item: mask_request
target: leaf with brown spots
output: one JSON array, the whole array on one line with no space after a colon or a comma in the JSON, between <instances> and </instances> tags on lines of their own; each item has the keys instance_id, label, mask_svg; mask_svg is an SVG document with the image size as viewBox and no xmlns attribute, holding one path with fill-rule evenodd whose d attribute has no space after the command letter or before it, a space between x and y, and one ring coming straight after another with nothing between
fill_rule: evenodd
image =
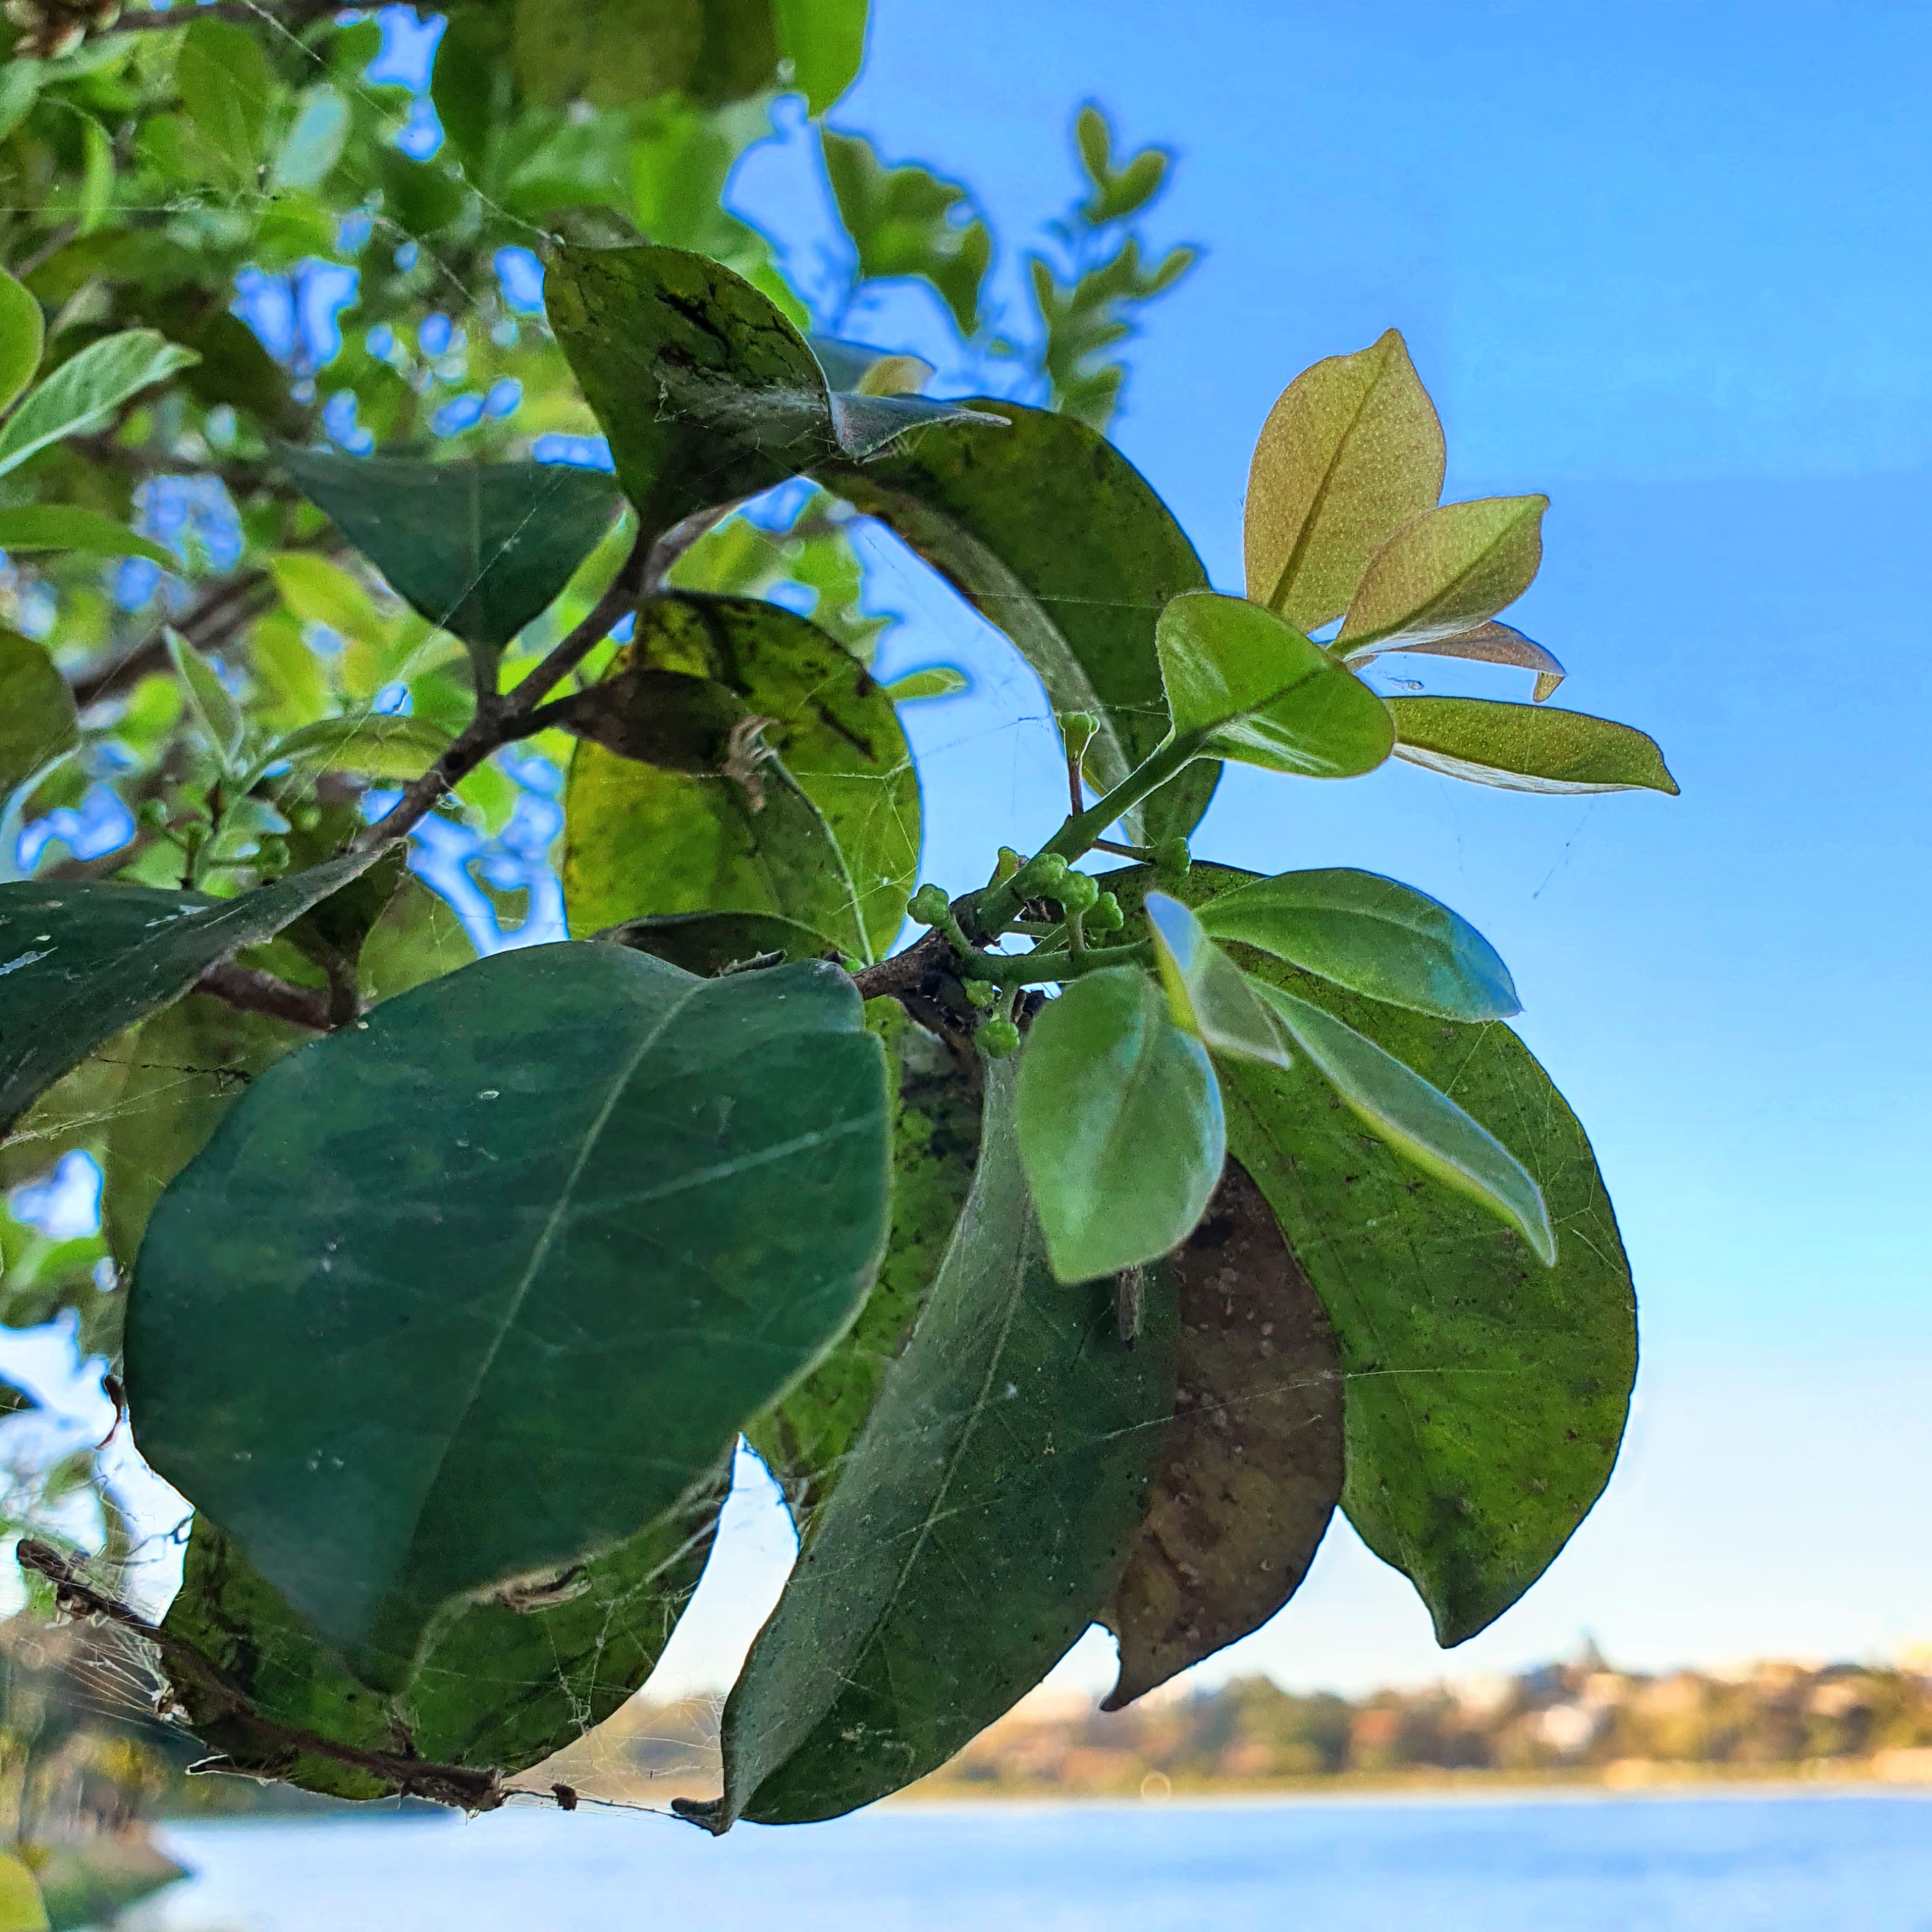
<instances>
[{"instance_id":1,"label":"leaf with brown spots","mask_svg":"<svg viewBox=\"0 0 1932 1932\"><path fill-rule=\"evenodd\" d=\"M1115 1711L1266 1622L1299 1588L1340 1496L1343 1478L1342 1383L1330 1322L1252 1179L1231 1158L1204 1220L1169 1262L1180 1308L1175 1408L1148 1514L1104 1620L1119 1638L1120 1678L1102 1708Z\"/></svg>"}]
</instances>

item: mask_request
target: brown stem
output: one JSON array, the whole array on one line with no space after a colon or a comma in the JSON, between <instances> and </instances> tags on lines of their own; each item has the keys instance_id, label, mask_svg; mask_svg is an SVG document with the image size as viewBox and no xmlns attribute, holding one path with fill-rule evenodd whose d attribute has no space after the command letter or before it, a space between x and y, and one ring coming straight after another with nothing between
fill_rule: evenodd
<instances>
[{"instance_id":1,"label":"brown stem","mask_svg":"<svg viewBox=\"0 0 1932 1932\"><path fill-rule=\"evenodd\" d=\"M493 1769L434 1763L405 1755L363 1750L310 1732L280 1724L262 1714L248 1696L196 1648L164 1628L150 1624L130 1607L93 1588L74 1560L48 1544L25 1538L17 1545L16 1558L22 1569L42 1576L52 1586L58 1607L70 1616L98 1616L136 1636L158 1652L171 1676L191 1679L213 1706L253 1725L286 1751L316 1756L362 1770L397 1786L404 1795L418 1796L476 1814L500 1807L505 1796L499 1774Z\"/></svg>"},{"instance_id":2,"label":"brown stem","mask_svg":"<svg viewBox=\"0 0 1932 1932\"><path fill-rule=\"evenodd\" d=\"M252 569L209 592L175 627L191 642L206 646L226 636L274 601L273 586L266 572ZM76 680L73 688L76 705L83 710L148 672L160 669L167 662L164 626L158 628L114 664Z\"/></svg>"},{"instance_id":3,"label":"brown stem","mask_svg":"<svg viewBox=\"0 0 1932 1932\"><path fill-rule=\"evenodd\" d=\"M259 1013L318 1032L330 1031L357 1017L356 1011L340 1011L342 1003L333 994L298 986L262 970L238 964L225 961L206 970L194 989L208 994L239 1010Z\"/></svg>"},{"instance_id":4,"label":"brown stem","mask_svg":"<svg viewBox=\"0 0 1932 1932\"><path fill-rule=\"evenodd\" d=\"M903 952L865 968L854 976L854 984L865 999L914 992L953 956L952 948L942 932L934 928Z\"/></svg>"},{"instance_id":5,"label":"brown stem","mask_svg":"<svg viewBox=\"0 0 1932 1932\"><path fill-rule=\"evenodd\" d=\"M357 836L353 849L364 850L391 844L406 836L461 779L502 746L525 734L525 722L546 694L569 674L625 616L637 607L646 579L652 544L641 531L626 560L589 615L508 693L480 698L478 714L434 766L408 784L389 812Z\"/></svg>"}]
</instances>

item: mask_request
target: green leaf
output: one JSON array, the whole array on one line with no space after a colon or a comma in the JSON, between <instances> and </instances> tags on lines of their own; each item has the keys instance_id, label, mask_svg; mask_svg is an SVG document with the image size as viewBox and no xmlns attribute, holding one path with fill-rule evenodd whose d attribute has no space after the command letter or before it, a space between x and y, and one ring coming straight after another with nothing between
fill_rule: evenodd
<instances>
[{"instance_id":1,"label":"green leaf","mask_svg":"<svg viewBox=\"0 0 1932 1932\"><path fill-rule=\"evenodd\" d=\"M1348 609L1370 561L1401 526L1436 504L1442 486L1446 453L1441 424L1399 332L1390 328L1367 350L1320 361L1295 379L1276 403L1263 428L1250 464L1244 538L1248 596L1306 633Z\"/></svg>"},{"instance_id":2,"label":"green leaf","mask_svg":"<svg viewBox=\"0 0 1932 1932\"><path fill-rule=\"evenodd\" d=\"M71 690L44 646L12 632L0 628L0 803L53 761L74 748L78 742L77 712Z\"/></svg>"},{"instance_id":3,"label":"green leaf","mask_svg":"<svg viewBox=\"0 0 1932 1932\"><path fill-rule=\"evenodd\" d=\"M279 460L293 480L422 616L491 659L555 600L603 536L619 504L614 488L600 475L566 466L524 463L436 464L399 458L356 458L320 450L288 451Z\"/></svg>"},{"instance_id":4,"label":"green leaf","mask_svg":"<svg viewBox=\"0 0 1932 1932\"><path fill-rule=\"evenodd\" d=\"M38 1883L31 1868L13 1851L0 1851L0 1932L48 1932L50 1920Z\"/></svg>"},{"instance_id":5,"label":"green leaf","mask_svg":"<svg viewBox=\"0 0 1932 1932\"><path fill-rule=\"evenodd\" d=\"M1343 1380L1330 1321L1251 1177L1231 1159L1202 1222L1160 1272L1172 1276L1179 1316L1174 1413L1159 1458L1153 1498L1104 1621L1119 1638L1119 1678L1102 1708L1116 1710L1262 1625L1292 1596L1306 1574L1341 1496L1344 1474Z\"/></svg>"},{"instance_id":6,"label":"green leaf","mask_svg":"<svg viewBox=\"0 0 1932 1932\"><path fill-rule=\"evenodd\" d=\"M827 112L851 86L863 64L869 0L772 0L772 13L781 57L790 64L792 82L806 98L808 113L814 117Z\"/></svg>"},{"instance_id":7,"label":"green leaf","mask_svg":"<svg viewBox=\"0 0 1932 1932\"><path fill-rule=\"evenodd\" d=\"M825 166L841 218L854 243L861 280L915 277L926 280L946 303L962 336L970 339L980 329L978 302L992 254L992 235L983 220L959 220L958 215L974 206L970 190L918 164L887 166L866 136L821 130ZM781 4L811 5L817 0L781 0Z\"/></svg>"},{"instance_id":8,"label":"green leaf","mask_svg":"<svg viewBox=\"0 0 1932 1932\"><path fill-rule=\"evenodd\" d=\"M854 1326L809 1377L748 1429L747 1436L781 1484L801 1534L808 1534L816 1516L844 1475L849 1456L937 1276L972 1183L980 1137L982 1098L976 1064L962 1064L945 1043L910 1019L896 999L868 1002L867 1025L886 1046L893 1073L892 1218L884 1262Z\"/></svg>"},{"instance_id":9,"label":"green leaf","mask_svg":"<svg viewBox=\"0 0 1932 1932\"><path fill-rule=\"evenodd\" d=\"M1466 1021L1506 1018L1521 1009L1508 968L1480 934L1449 908L1412 888L1367 872L1336 867L1284 874L1221 892L1200 915L1204 930L1216 938L1243 942L1355 992L1424 1012Z\"/></svg>"},{"instance_id":10,"label":"green leaf","mask_svg":"<svg viewBox=\"0 0 1932 1932\"><path fill-rule=\"evenodd\" d=\"M237 1772L271 1776L328 1796L366 1801L398 1788L378 1772L301 1748L316 1736L367 1753L394 1754L406 1741L410 1756L433 1763L458 1763L511 1776L577 1741L641 1688L694 1590L711 1545L730 1470L722 1464L655 1525L559 1575L530 1579L459 1609L434 1630L422 1664L405 1692L392 1701L361 1684L318 1640L232 1541L204 1517L198 1517L164 1632L210 1660L250 1703L244 1712L212 1696L196 1672L177 1669L170 1682L196 1733Z\"/></svg>"},{"instance_id":11,"label":"green leaf","mask_svg":"<svg viewBox=\"0 0 1932 1932\"><path fill-rule=\"evenodd\" d=\"M1145 479L1101 435L1068 417L1010 403L975 400L971 406L1000 415L1010 427L998 436L963 427L927 430L905 450L824 472L823 480L865 512L881 520L1010 640L1042 681L1054 712L1088 711L1100 717L1102 729L1088 754L1087 769L1094 785L1108 790L1160 745L1168 728L1155 632L1157 613L1178 592L1206 588L1208 577L1186 535ZM1192 765L1140 806L1136 818L1149 840L1187 835L1201 820L1220 774L1211 764Z\"/></svg>"},{"instance_id":12,"label":"green leaf","mask_svg":"<svg viewBox=\"0 0 1932 1932\"><path fill-rule=\"evenodd\" d=\"M257 37L242 26L204 18L189 26L176 61L176 75L184 108L196 128L226 166L230 187L254 189L276 83Z\"/></svg>"},{"instance_id":13,"label":"green leaf","mask_svg":"<svg viewBox=\"0 0 1932 1932\"><path fill-rule=\"evenodd\" d=\"M1015 1116L1018 1145L1056 1276L1065 1282L1081 1282L1138 1265L1168 1252L1195 1227L1220 1177L1225 1148L1222 1103L1214 1072L1202 1046L1174 1023L1159 989L1142 970L1112 967L1074 980L1036 1016L1021 1057Z\"/></svg>"},{"instance_id":14,"label":"green leaf","mask_svg":"<svg viewBox=\"0 0 1932 1932\"><path fill-rule=\"evenodd\" d=\"M808 344L770 298L722 264L703 256L665 247L564 248L556 250L545 284L550 321L584 393L609 438L618 476L646 531L656 536L696 511L730 504L840 456L861 460L909 428L978 419L958 406L904 397L834 398Z\"/></svg>"},{"instance_id":15,"label":"green leaf","mask_svg":"<svg viewBox=\"0 0 1932 1932\"><path fill-rule=\"evenodd\" d=\"M1117 169L1112 164L1112 133L1102 111L1090 101L1081 108L1075 124L1076 139L1083 168L1094 189L1094 196L1079 208L1082 218L1093 227L1102 226L1139 212L1160 194L1173 158L1168 151L1151 147L1142 149L1130 158L1124 168Z\"/></svg>"},{"instance_id":16,"label":"green leaf","mask_svg":"<svg viewBox=\"0 0 1932 1932\"><path fill-rule=\"evenodd\" d=\"M368 712L316 721L280 738L260 762L266 770L288 761L297 776L304 780L323 770L353 771L380 780L412 780L434 764L452 743L452 734L427 719L408 716Z\"/></svg>"},{"instance_id":17,"label":"green leaf","mask_svg":"<svg viewBox=\"0 0 1932 1932\"><path fill-rule=\"evenodd\" d=\"M325 83L304 89L294 119L277 155L272 175L272 191L320 190L340 158L350 131L352 117L349 102L338 89Z\"/></svg>"},{"instance_id":18,"label":"green leaf","mask_svg":"<svg viewBox=\"0 0 1932 1932\"><path fill-rule=\"evenodd\" d=\"M102 1223L111 1253L124 1269L132 1268L153 1207L166 1187L203 1147L232 1105L262 1072L312 1036L286 1022L238 1010L208 994L191 994L146 1019L126 1042L126 1078L110 1118L103 1158Z\"/></svg>"},{"instance_id":19,"label":"green leaf","mask_svg":"<svg viewBox=\"0 0 1932 1932\"><path fill-rule=\"evenodd\" d=\"M31 391L0 428L0 475L14 470L46 446L72 434L94 428L133 395L200 360L194 352L170 343L154 331L136 328L104 338L80 351Z\"/></svg>"},{"instance_id":20,"label":"green leaf","mask_svg":"<svg viewBox=\"0 0 1932 1932\"><path fill-rule=\"evenodd\" d=\"M44 348L44 321L38 299L14 278L0 269L0 412L4 412L17 398L38 370Z\"/></svg>"},{"instance_id":21,"label":"green leaf","mask_svg":"<svg viewBox=\"0 0 1932 1932\"><path fill-rule=\"evenodd\" d=\"M425 1632L450 1599L577 1562L653 1522L706 1474L741 1426L807 1368L850 1320L877 1268L887 1216L886 1097L879 1046L863 1031L858 995L836 968L802 965L708 981L616 946L554 946L498 955L379 1006L360 1027L323 1037L262 1076L154 1209L129 1299L127 1381L148 1463L216 1520L365 1682L389 1690L408 1682Z\"/></svg>"},{"instance_id":22,"label":"green leaf","mask_svg":"<svg viewBox=\"0 0 1932 1932\"><path fill-rule=\"evenodd\" d=\"M242 709L208 660L171 626L164 632L168 656L188 694L190 706L224 770L233 770L246 724Z\"/></svg>"},{"instance_id":23,"label":"green leaf","mask_svg":"<svg viewBox=\"0 0 1932 1932\"><path fill-rule=\"evenodd\" d=\"M1576 794L1647 788L1676 796L1679 790L1654 741L1633 727L1564 710L1463 698L1410 698L1387 700L1396 729L1396 756L1445 775L1506 789L1541 793Z\"/></svg>"},{"instance_id":24,"label":"green leaf","mask_svg":"<svg viewBox=\"0 0 1932 1932\"><path fill-rule=\"evenodd\" d=\"M1335 646L1346 658L1362 646L1390 640L1415 646L1457 636L1484 623L1522 594L1535 576L1541 557L1541 520L1549 500L1542 495L1478 500L1427 510L1402 526L1370 560Z\"/></svg>"},{"instance_id":25,"label":"green leaf","mask_svg":"<svg viewBox=\"0 0 1932 1932\"><path fill-rule=\"evenodd\" d=\"M1344 661L1355 668L1386 653L1414 653L1504 664L1533 670L1536 674L1534 701L1540 705L1559 687L1568 674L1553 654L1514 627L1492 620L1470 631L1418 644L1370 644L1343 652Z\"/></svg>"},{"instance_id":26,"label":"green leaf","mask_svg":"<svg viewBox=\"0 0 1932 1932\"><path fill-rule=\"evenodd\" d=\"M0 976L7 979L6 1019L0 1023L0 1132L10 1127L36 1096L106 1040L184 994L208 968L239 949L268 939L374 862L374 852L353 854L224 902L194 893L87 883L34 882L0 886Z\"/></svg>"},{"instance_id":27,"label":"green leaf","mask_svg":"<svg viewBox=\"0 0 1932 1932\"><path fill-rule=\"evenodd\" d=\"M709 676L736 694L751 714L769 720L760 737L820 812L846 863L871 953L882 956L899 932L918 873L922 831L919 777L892 699L847 652L817 626L777 605L749 599L689 597L654 602L640 615L632 647L632 660Z\"/></svg>"},{"instance_id":28,"label":"green leaf","mask_svg":"<svg viewBox=\"0 0 1932 1932\"><path fill-rule=\"evenodd\" d=\"M1451 1097L1505 1145L1541 1186L1559 1246L1554 1268L1538 1267L1518 1233L1467 1196L1432 1184L1361 1124L1311 1061L1286 1070L1231 1065L1224 1075L1231 1150L1260 1185L1334 1323L1347 1382L1348 1478L1343 1507L1372 1550L1417 1582L1444 1644L1459 1643L1498 1617L1543 1574L1609 1479L1624 1426L1636 1360L1634 1294L1611 1207L1584 1131L1536 1060L1504 1024L1460 1024L1364 999L1259 954L1243 951L1240 963L1366 1036ZM1198 862L1178 892L1198 905L1250 876ZM1112 875L1124 906L1130 905L1140 872Z\"/></svg>"},{"instance_id":29,"label":"green leaf","mask_svg":"<svg viewBox=\"0 0 1932 1932\"><path fill-rule=\"evenodd\" d=\"M941 664L924 668L904 674L884 686L885 693L896 704L946 698L959 694L971 688L971 680L964 671L953 665Z\"/></svg>"},{"instance_id":30,"label":"green leaf","mask_svg":"<svg viewBox=\"0 0 1932 1932\"><path fill-rule=\"evenodd\" d=\"M1175 1021L1214 1052L1282 1066L1291 1059L1280 1032L1236 964L1210 939L1192 910L1164 892L1148 893L1144 909L1154 935L1157 970Z\"/></svg>"},{"instance_id":31,"label":"green leaf","mask_svg":"<svg viewBox=\"0 0 1932 1932\"><path fill-rule=\"evenodd\" d=\"M43 63L35 59L12 59L0 69L0 140L4 140L19 127L38 99L44 70Z\"/></svg>"},{"instance_id":32,"label":"green leaf","mask_svg":"<svg viewBox=\"0 0 1932 1932\"><path fill-rule=\"evenodd\" d=\"M390 626L362 584L349 571L320 554L304 551L284 551L271 554L266 563L276 587L290 612L302 622L321 625L346 640L377 643L388 634Z\"/></svg>"},{"instance_id":33,"label":"green leaf","mask_svg":"<svg viewBox=\"0 0 1932 1932\"><path fill-rule=\"evenodd\" d=\"M1178 596L1162 610L1156 628L1156 644L1175 740L1196 746L1202 754L1230 758L1276 771L1319 778L1359 776L1384 763L1394 743L1394 727L1380 698L1328 652L1258 604L1201 590Z\"/></svg>"},{"instance_id":34,"label":"green leaf","mask_svg":"<svg viewBox=\"0 0 1932 1932\"><path fill-rule=\"evenodd\" d=\"M768 914L701 911L627 920L592 936L645 952L702 977L719 976L763 960L770 963L821 958L836 950L824 936L791 920Z\"/></svg>"},{"instance_id":35,"label":"green leaf","mask_svg":"<svg viewBox=\"0 0 1932 1932\"><path fill-rule=\"evenodd\" d=\"M0 550L17 553L58 550L100 555L142 557L174 572L181 569L180 560L163 547L132 532L117 520L98 512L71 506L34 505L0 508Z\"/></svg>"},{"instance_id":36,"label":"green leaf","mask_svg":"<svg viewBox=\"0 0 1932 1932\"><path fill-rule=\"evenodd\" d=\"M1156 1298L1136 1346L1124 1346L1115 1326L1112 1282L1070 1291L1051 1275L1013 1143L1010 1063L993 1063L987 1073L986 1132L973 1190L912 1339L886 1375L880 1395L727 1705L723 1729L724 1796L714 1804L677 1806L717 1832L736 1820L790 1823L842 1815L904 1786L942 1762L1046 1674L1105 1604L1147 1503L1148 1471L1172 1405L1172 1302Z\"/></svg>"},{"instance_id":37,"label":"green leaf","mask_svg":"<svg viewBox=\"0 0 1932 1932\"><path fill-rule=\"evenodd\" d=\"M581 97L600 110L628 107L694 86L705 57L708 8L698 0L578 0L562 9L544 0L516 0L513 42L516 74L526 93L546 107L562 108ZM769 75L772 62L763 49L752 65L759 74Z\"/></svg>"},{"instance_id":38,"label":"green leaf","mask_svg":"<svg viewBox=\"0 0 1932 1932\"><path fill-rule=\"evenodd\" d=\"M1541 1191L1529 1174L1496 1138L1440 1090L1371 1040L1321 1009L1278 987L1256 981L1257 991L1294 1040L1331 1082L1348 1106L1392 1149L1434 1178L1488 1208L1520 1231L1545 1268L1556 1259L1556 1238Z\"/></svg>"}]
</instances>

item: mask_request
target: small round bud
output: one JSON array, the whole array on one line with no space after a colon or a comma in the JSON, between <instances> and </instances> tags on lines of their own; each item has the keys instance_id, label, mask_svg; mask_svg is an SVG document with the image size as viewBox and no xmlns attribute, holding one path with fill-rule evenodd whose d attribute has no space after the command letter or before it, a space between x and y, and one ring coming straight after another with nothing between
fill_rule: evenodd
<instances>
[{"instance_id":1,"label":"small round bud","mask_svg":"<svg viewBox=\"0 0 1932 1932\"><path fill-rule=\"evenodd\" d=\"M963 983L965 996L971 1004L982 1010L989 1010L999 1002L999 990L991 982L970 979Z\"/></svg>"},{"instance_id":2,"label":"small round bud","mask_svg":"<svg viewBox=\"0 0 1932 1932\"><path fill-rule=\"evenodd\" d=\"M1116 896L1112 891L1100 891L1093 906L1087 910L1083 922L1084 930L1090 934L1119 930L1124 924L1125 916Z\"/></svg>"},{"instance_id":3,"label":"small round bud","mask_svg":"<svg viewBox=\"0 0 1932 1932\"><path fill-rule=\"evenodd\" d=\"M1066 754L1070 759L1081 760L1100 729L1097 719L1090 714L1078 710L1061 714L1058 721Z\"/></svg>"},{"instance_id":4,"label":"small round bud","mask_svg":"<svg viewBox=\"0 0 1932 1932\"><path fill-rule=\"evenodd\" d=\"M304 832L313 832L320 825L322 815L320 808L312 804L303 804L297 806L288 814L295 829Z\"/></svg>"},{"instance_id":5,"label":"small round bud","mask_svg":"<svg viewBox=\"0 0 1932 1932\"><path fill-rule=\"evenodd\" d=\"M915 922L929 927L940 926L946 919L950 912L950 901L941 887L930 883L921 886L914 896L908 906L908 914Z\"/></svg>"},{"instance_id":6,"label":"small round bud","mask_svg":"<svg viewBox=\"0 0 1932 1932\"><path fill-rule=\"evenodd\" d=\"M982 1052L990 1058L1002 1058L1016 1050L1021 1043L1021 1035L1016 1025L1010 1019L1001 1018L991 1020L980 1028L975 1036Z\"/></svg>"},{"instance_id":7,"label":"small round bud","mask_svg":"<svg viewBox=\"0 0 1932 1932\"><path fill-rule=\"evenodd\" d=\"M259 840L254 863L256 870L264 872L280 872L286 869L290 862L290 850L286 840L277 835L267 835Z\"/></svg>"},{"instance_id":8,"label":"small round bud","mask_svg":"<svg viewBox=\"0 0 1932 1932\"><path fill-rule=\"evenodd\" d=\"M1070 872L1066 860L1058 854L1041 854L1028 860L1016 874L1014 884L1027 896L1056 898Z\"/></svg>"},{"instance_id":9,"label":"small round bud","mask_svg":"<svg viewBox=\"0 0 1932 1932\"><path fill-rule=\"evenodd\" d=\"M1010 846L999 848L998 859L992 882L995 886L1006 884L1016 874L1024 862L1022 855Z\"/></svg>"},{"instance_id":10,"label":"small round bud","mask_svg":"<svg viewBox=\"0 0 1932 1932\"><path fill-rule=\"evenodd\" d=\"M1097 902L1100 889L1091 874L1070 869L1054 896L1070 916L1086 912Z\"/></svg>"},{"instance_id":11,"label":"small round bud","mask_svg":"<svg viewBox=\"0 0 1932 1932\"><path fill-rule=\"evenodd\" d=\"M1191 853L1186 838L1175 837L1160 841L1153 848L1153 860L1157 874L1164 880L1179 880L1186 877L1191 868Z\"/></svg>"},{"instance_id":12,"label":"small round bud","mask_svg":"<svg viewBox=\"0 0 1932 1932\"><path fill-rule=\"evenodd\" d=\"M156 832L164 832L170 823L170 813L164 801L158 798L150 798L141 804L136 815L137 821L142 826Z\"/></svg>"}]
</instances>

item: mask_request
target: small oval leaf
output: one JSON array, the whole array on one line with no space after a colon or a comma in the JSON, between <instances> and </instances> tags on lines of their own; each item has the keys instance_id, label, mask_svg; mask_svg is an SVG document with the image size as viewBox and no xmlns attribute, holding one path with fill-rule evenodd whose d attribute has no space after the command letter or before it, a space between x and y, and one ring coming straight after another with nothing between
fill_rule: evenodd
<instances>
[{"instance_id":1,"label":"small oval leaf","mask_svg":"<svg viewBox=\"0 0 1932 1932\"><path fill-rule=\"evenodd\" d=\"M1457 636L1486 622L1524 593L1535 576L1541 557L1540 524L1549 499L1540 494L1459 502L1426 511L1399 529L1369 562L1335 646L1346 657L1357 646L1388 640L1414 645Z\"/></svg>"},{"instance_id":2,"label":"small oval leaf","mask_svg":"<svg viewBox=\"0 0 1932 1932\"><path fill-rule=\"evenodd\" d=\"M1177 899L1154 891L1146 897L1145 910L1154 934L1157 970L1175 1020L1214 1052L1285 1067L1291 1059L1280 1033L1234 962L1209 938L1194 914Z\"/></svg>"},{"instance_id":3,"label":"small oval leaf","mask_svg":"<svg viewBox=\"0 0 1932 1932\"><path fill-rule=\"evenodd\" d=\"M1397 757L1448 776L1501 788L1550 794L1581 794L1647 788L1676 796L1679 789L1654 740L1630 726L1569 711L1468 698L1413 698L1386 700L1396 724Z\"/></svg>"}]
</instances>

